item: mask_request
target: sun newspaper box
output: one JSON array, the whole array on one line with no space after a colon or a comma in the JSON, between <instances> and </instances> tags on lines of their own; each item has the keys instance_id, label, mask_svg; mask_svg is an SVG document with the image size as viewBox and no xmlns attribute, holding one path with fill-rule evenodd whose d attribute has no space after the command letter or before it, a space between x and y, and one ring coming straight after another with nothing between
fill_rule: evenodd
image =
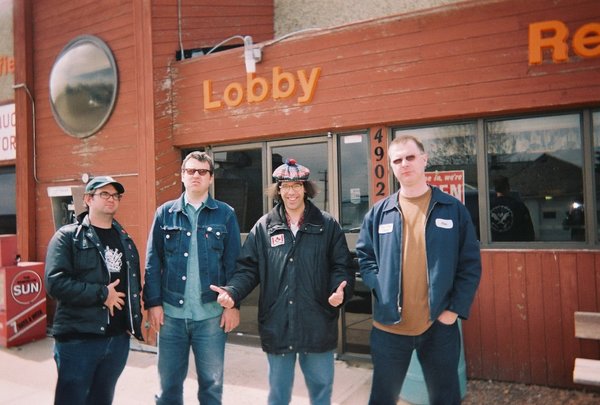
<instances>
[{"instance_id":1,"label":"sun newspaper box","mask_svg":"<svg viewBox=\"0 0 600 405\"><path fill-rule=\"evenodd\" d=\"M0 259L4 261L0 263L0 345L7 347L21 345L37 339L43 339L46 335L46 294L43 286L44 266L43 262L22 262L15 264L16 252L16 236L14 241L10 237L14 235L1 235L0 240ZM14 247L12 254L6 252Z\"/></svg>"}]
</instances>

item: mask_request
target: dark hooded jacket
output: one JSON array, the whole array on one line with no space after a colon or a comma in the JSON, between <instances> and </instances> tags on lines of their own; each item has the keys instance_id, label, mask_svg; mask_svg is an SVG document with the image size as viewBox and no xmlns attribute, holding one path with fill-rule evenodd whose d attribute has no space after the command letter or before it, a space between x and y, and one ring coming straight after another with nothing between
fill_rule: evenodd
<instances>
[{"instance_id":1,"label":"dark hooded jacket","mask_svg":"<svg viewBox=\"0 0 600 405\"><path fill-rule=\"evenodd\" d=\"M355 276L351 266L351 258L343 232L336 220L307 200L304 221L295 237L287 225L283 204L278 204L274 209L259 220L248 235L237 263L236 272L226 288L237 303L249 294L256 286L260 285L258 321L262 347L265 352L275 354L290 352L307 352L318 353L335 349L337 345L339 307L335 308L329 304L328 298L343 281L347 281L344 293L344 303L350 298L353 292Z\"/></svg>"}]
</instances>

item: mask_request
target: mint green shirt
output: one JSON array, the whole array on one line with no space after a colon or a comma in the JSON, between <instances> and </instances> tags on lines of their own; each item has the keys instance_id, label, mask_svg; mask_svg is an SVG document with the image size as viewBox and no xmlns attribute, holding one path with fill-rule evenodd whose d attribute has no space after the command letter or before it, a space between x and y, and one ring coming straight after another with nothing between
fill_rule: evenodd
<instances>
[{"instance_id":1,"label":"mint green shirt","mask_svg":"<svg viewBox=\"0 0 600 405\"><path fill-rule=\"evenodd\" d=\"M181 307L176 307L165 302L163 303L164 313L169 317L181 319L190 319L194 321L200 321L222 315L223 309L216 301L204 304L201 300L201 296L202 286L199 272L200 266L198 255L197 238L197 227L199 214L205 208L204 201L198 209L186 201L184 195L185 210L190 222L192 231L191 233L187 264L186 277L186 284L184 294L184 305Z\"/></svg>"}]
</instances>

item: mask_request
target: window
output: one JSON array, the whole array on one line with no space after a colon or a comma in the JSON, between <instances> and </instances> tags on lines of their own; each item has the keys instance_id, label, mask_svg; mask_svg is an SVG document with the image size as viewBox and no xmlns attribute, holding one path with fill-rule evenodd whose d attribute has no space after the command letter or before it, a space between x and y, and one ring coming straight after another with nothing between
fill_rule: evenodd
<instances>
[{"instance_id":1,"label":"window","mask_svg":"<svg viewBox=\"0 0 600 405\"><path fill-rule=\"evenodd\" d=\"M0 167L0 234L16 234L16 183L15 166L8 166L6 167Z\"/></svg>"},{"instance_id":2,"label":"window","mask_svg":"<svg viewBox=\"0 0 600 405\"><path fill-rule=\"evenodd\" d=\"M339 179L340 187L339 191L340 217L340 224L345 232L359 232L363 218L369 208L369 179L367 173L369 150L368 142L369 138L366 134L347 134L345 135L340 135L338 156L339 160Z\"/></svg>"},{"instance_id":3,"label":"window","mask_svg":"<svg viewBox=\"0 0 600 405\"><path fill-rule=\"evenodd\" d=\"M479 226L479 218L476 153L476 123L458 123L456 124L406 129L398 129L394 131L394 138L403 135L412 135L418 138L423 144L428 157L428 163L427 172L429 176L429 182L439 187L444 191L453 195L464 203L471 214L473 222L478 230Z\"/></svg>"},{"instance_id":4,"label":"window","mask_svg":"<svg viewBox=\"0 0 600 405\"><path fill-rule=\"evenodd\" d=\"M520 241L529 240L552 241L585 241L585 225L583 215L583 159L580 114L569 114L553 116L492 121L486 122L487 142L488 176L490 187L490 224L492 241ZM532 233L528 228L533 227Z\"/></svg>"},{"instance_id":5,"label":"window","mask_svg":"<svg viewBox=\"0 0 600 405\"><path fill-rule=\"evenodd\" d=\"M330 212L330 202L329 197L330 189L330 180L328 152L328 144L325 138L309 138L299 143L298 141L286 142L281 143L277 142L270 144L270 148L272 167L268 177L272 181L271 175L275 168L286 162L287 159L295 159L297 163L308 168L310 172L309 180L311 180L317 185L318 193L311 201L322 210ZM311 143L303 143L309 141ZM271 183L270 181L267 186Z\"/></svg>"},{"instance_id":6,"label":"window","mask_svg":"<svg viewBox=\"0 0 600 405\"><path fill-rule=\"evenodd\" d=\"M594 146L593 164L595 183L595 189L594 193L595 195L596 211L600 205L600 110L592 113L593 130L593 148ZM596 241L600 240L600 211L597 211L596 214L597 226Z\"/></svg>"},{"instance_id":7,"label":"window","mask_svg":"<svg viewBox=\"0 0 600 405\"><path fill-rule=\"evenodd\" d=\"M214 178L215 198L228 203L235 209L241 232L248 233L254 224L263 214L263 178L262 174L263 160L260 148L243 149L239 148L231 150L217 151L212 154L215 166Z\"/></svg>"}]
</instances>

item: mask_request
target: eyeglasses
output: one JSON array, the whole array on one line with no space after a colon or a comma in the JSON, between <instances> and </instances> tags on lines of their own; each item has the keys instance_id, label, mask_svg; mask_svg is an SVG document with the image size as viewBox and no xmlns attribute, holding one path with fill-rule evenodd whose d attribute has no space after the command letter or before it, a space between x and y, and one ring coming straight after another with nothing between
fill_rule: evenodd
<instances>
[{"instance_id":1,"label":"eyeglasses","mask_svg":"<svg viewBox=\"0 0 600 405\"><path fill-rule=\"evenodd\" d=\"M92 198L94 196L98 196L104 200L108 200L112 197L114 201L120 201L122 198L122 194L118 193L116 193L112 194L104 191L103 192L92 194L91 193Z\"/></svg>"},{"instance_id":2,"label":"eyeglasses","mask_svg":"<svg viewBox=\"0 0 600 405\"><path fill-rule=\"evenodd\" d=\"M185 168L181 170L188 175L193 176L197 172L200 176L204 176L208 173L210 173L211 176L213 172L211 170L207 169L199 169L189 168Z\"/></svg>"},{"instance_id":3,"label":"eyeglasses","mask_svg":"<svg viewBox=\"0 0 600 405\"><path fill-rule=\"evenodd\" d=\"M302 183L296 183L292 184L283 184L279 186L279 188L282 192L284 191L286 192L290 190L297 191L295 192L302 190L304 186L303 185Z\"/></svg>"},{"instance_id":4,"label":"eyeglasses","mask_svg":"<svg viewBox=\"0 0 600 405\"><path fill-rule=\"evenodd\" d=\"M410 162L414 162L417 156L418 155L408 155L403 158L397 158L392 161L393 164L397 164L398 165L402 164L403 161ZM420 155L422 155L421 153Z\"/></svg>"}]
</instances>

